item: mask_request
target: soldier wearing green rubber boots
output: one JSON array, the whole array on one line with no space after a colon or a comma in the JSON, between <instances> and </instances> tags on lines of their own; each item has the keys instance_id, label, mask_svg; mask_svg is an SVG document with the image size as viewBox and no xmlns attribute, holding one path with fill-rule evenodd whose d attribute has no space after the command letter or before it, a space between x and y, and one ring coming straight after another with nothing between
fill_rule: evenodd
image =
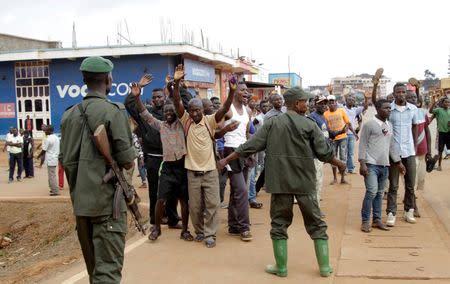
<instances>
[{"instance_id":1,"label":"soldier wearing green rubber boots","mask_svg":"<svg viewBox=\"0 0 450 284\"><path fill-rule=\"evenodd\" d=\"M99 57L88 57L81 62L80 70L83 74L83 80L88 88L88 93L81 103L66 110L61 121L61 143L59 160L64 167L70 189L70 193L76 222L77 233L89 276L90 283L120 283L124 257L125 237L127 230L127 208L124 199L119 196L117 204L114 202L115 188L113 181L103 183L103 178L108 170L108 166L93 141L92 134L99 125L104 125L108 136L112 156L119 166L128 169L132 167L135 156L135 150L132 144L132 136L123 104L111 102L106 98L111 89L113 64L110 60Z\"/></svg>"},{"instance_id":2,"label":"soldier wearing green rubber boots","mask_svg":"<svg viewBox=\"0 0 450 284\"><path fill-rule=\"evenodd\" d=\"M298 87L294 87L285 92L284 97L288 111L284 114L272 119L259 130L250 140L243 144L227 157L219 161L218 168L223 168L231 161L240 157L245 157L257 152L266 150L266 191L272 194L270 211L271 221L271 236L276 264L266 266L266 272L282 277L287 276L287 229L291 225L293 216L293 202L295 197L302 213L306 230L310 236L314 240L315 250L321 276L328 277L333 271L329 263L327 225L320 217L320 211L315 190L316 177L314 162L314 158L318 159L336 166L341 170L345 170L345 163L334 158L332 147L328 144L316 123L305 115L307 108L307 101L311 96Z\"/></svg>"}]
</instances>

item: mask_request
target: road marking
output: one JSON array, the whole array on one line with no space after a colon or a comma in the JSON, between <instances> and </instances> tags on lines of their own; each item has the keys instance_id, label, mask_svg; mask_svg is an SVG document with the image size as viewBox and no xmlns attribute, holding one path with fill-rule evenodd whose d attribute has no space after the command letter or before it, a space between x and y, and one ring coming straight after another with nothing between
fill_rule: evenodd
<instances>
[{"instance_id":1,"label":"road marking","mask_svg":"<svg viewBox=\"0 0 450 284\"><path fill-rule=\"evenodd\" d=\"M66 280L61 283L63 284L73 284L79 281L88 276L88 274L86 270L81 271L83 272L78 273ZM125 254L126 254L138 247L147 241L147 236L144 236L129 245L125 247Z\"/></svg>"}]
</instances>

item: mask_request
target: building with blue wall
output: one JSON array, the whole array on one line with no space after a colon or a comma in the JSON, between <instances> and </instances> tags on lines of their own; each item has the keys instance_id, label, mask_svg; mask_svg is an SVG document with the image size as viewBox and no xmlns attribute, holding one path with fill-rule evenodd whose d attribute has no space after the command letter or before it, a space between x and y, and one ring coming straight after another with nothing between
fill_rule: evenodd
<instances>
[{"instance_id":1,"label":"building with blue wall","mask_svg":"<svg viewBox=\"0 0 450 284\"><path fill-rule=\"evenodd\" d=\"M24 124L27 114L32 119L35 132L38 138L42 133L41 128L42 124L52 124L55 128L55 132L59 132L59 124L65 110L69 107L80 102L86 94L87 89L82 80L82 73L78 70L82 60L89 56L102 56L109 59L114 63L113 78L113 87L109 95L111 101L123 102L129 91L130 82L138 81L145 72L153 74L153 81L143 90L143 100L150 99L152 88L163 88L166 74L173 74L176 65L181 63L185 64L187 86L200 89L199 95L206 98L206 94L213 94L220 97L225 90L221 90L221 76L227 72L254 72L253 67L245 71L239 63L239 69L235 59L186 44L170 44L168 45L141 45L106 47L67 49L55 49L20 51L5 53L0 53L0 135L5 135L10 126L25 128Z\"/></svg>"},{"instance_id":2,"label":"building with blue wall","mask_svg":"<svg viewBox=\"0 0 450 284\"><path fill-rule=\"evenodd\" d=\"M296 86L301 87L302 87L302 79L299 74L293 73L270 73L269 76L269 81L268 83L281 85L288 88Z\"/></svg>"}]
</instances>

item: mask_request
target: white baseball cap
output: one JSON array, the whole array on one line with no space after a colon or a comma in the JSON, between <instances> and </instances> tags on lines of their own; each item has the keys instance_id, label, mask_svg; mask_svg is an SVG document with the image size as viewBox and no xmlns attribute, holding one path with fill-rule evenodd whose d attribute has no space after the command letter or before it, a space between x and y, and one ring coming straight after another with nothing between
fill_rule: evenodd
<instances>
[{"instance_id":1,"label":"white baseball cap","mask_svg":"<svg viewBox=\"0 0 450 284\"><path fill-rule=\"evenodd\" d=\"M328 95L327 98L327 100L336 100L336 97L333 95Z\"/></svg>"}]
</instances>

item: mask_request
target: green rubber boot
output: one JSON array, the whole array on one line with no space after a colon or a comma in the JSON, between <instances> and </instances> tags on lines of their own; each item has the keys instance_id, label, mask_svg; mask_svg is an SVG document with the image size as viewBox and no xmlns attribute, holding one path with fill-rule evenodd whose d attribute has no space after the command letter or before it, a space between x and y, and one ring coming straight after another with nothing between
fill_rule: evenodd
<instances>
[{"instance_id":1,"label":"green rubber boot","mask_svg":"<svg viewBox=\"0 0 450 284\"><path fill-rule=\"evenodd\" d=\"M319 265L320 275L323 277L328 277L333 271L332 267L329 264L329 258L328 241L323 239L315 239L314 241L316 257Z\"/></svg>"},{"instance_id":2,"label":"green rubber boot","mask_svg":"<svg viewBox=\"0 0 450 284\"><path fill-rule=\"evenodd\" d=\"M286 277L287 275L287 240L283 239L285 240L272 240L273 245L273 249L276 262L276 264L274 265L267 265L265 271L268 273L274 274L281 277Z\"/></svg>"}]
</instances>

